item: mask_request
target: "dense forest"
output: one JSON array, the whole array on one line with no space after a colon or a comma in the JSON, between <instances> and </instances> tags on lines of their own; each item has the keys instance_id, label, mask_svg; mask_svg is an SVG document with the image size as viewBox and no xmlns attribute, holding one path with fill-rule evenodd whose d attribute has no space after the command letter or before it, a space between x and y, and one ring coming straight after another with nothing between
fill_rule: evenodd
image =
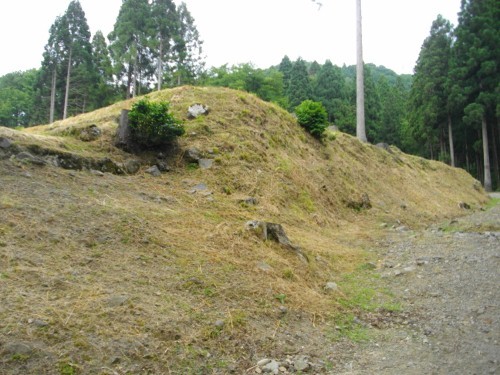
<instances>
[{"instance_id":1,"label":"dense forest","mask_svg":"<svg viewBox=\"0 0 500 375\"><path fill-rule=\"evenodd\" d=\"M39 69L10 73L0 78L0 125L12 127L21 127L47 123L108 105L114 102L164 88L188 84L222 86L252 92L264 100L274 102L292 112L303 100L313 100L322 103L328 114L329 122L341 130L352 134L356 133L356 66L336 66L329 62L292 61L286 56L275 66L260 70L249 63L205 69L201 39L192 16L183 2L178 6L171 0L124 0L111 33L106 37L99 31L91 36L84 12L78 0L72 0L63 15L54 20ZM392 144L407 152L442 161L465 169L482 181L488 190L499 186L500 106L499 65L500 61L500 8L496 0L462 0L457 27L439 15L432 24L429 35L423 43L413 75L399 75L384 67L365 64L365 112L367 135L369 142Z\"/></svg>"}]
</instances>

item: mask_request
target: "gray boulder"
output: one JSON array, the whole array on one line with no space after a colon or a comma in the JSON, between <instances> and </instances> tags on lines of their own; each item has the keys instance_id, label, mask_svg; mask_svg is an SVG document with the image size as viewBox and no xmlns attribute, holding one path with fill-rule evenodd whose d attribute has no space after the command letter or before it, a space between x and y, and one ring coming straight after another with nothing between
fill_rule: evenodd
<instances>
[{"instance_id":1,"label":"gray boulder","mask_svg":"<svg viewBox=\"0 0 500 375\"><path fill-rule=\"evenodd\" d=\"M0 148L3 149L7 149L11 147L12 145L12 141L10 139L2 137L0 137Z\"/></svg>"},{"instance_id":2,"label":"gray boulder","mask_svg":"<svg viewBox=\"0 0 500 375\"><path fill-rule=\"evenodd\" d=\"M136 174L139 170L141 165L139 161L135 159L127 159L123 165L124 171L128 174Z\"/></svg>"},{"instance_id":3,"label":"gray boulder","mask_svg":"<svg viewBox=\"0 0 500 375\"><path fill-rule=\"evenodd\" d=\"M201 169L208 169L212 168L214 161L213 159L206 159L202 158L198 160L198 164Z\"/></svg>"},{"instance_id":4,"label":"gray boulder","mask_svg":"<svg viewBox=\"0 0 500 375\"><path fill-rule=\"evenodd\" d=\"M207 115L210 111L209 107L205 105L197 103L192 105L188 108L188 118L190 119L194 119L198 117L203 115Z\"/></svg>"},{"instance_id":5,"label":"gray boulder","mask_svg":"<svg viewBox=\"0 0 500 375\"><path fill-rule=\"evenodd\" d=\"M89 142L93 141L97 139L102 135L102 131L101 130L97 125L93 124L81 130L79 137L79 139L85 142Z\"/></svg>"},{"instance_id":6,"label":"gray boulder","mask_svg":"<svg viewBox=\"0 0 500 375\"><path fill-rule=\"evenodd\" d=\"M152 175L153 177L157 177L161 176L161 172L157 166L155 165L146 170L146 173L148 173Z\"/></svg>"},{"instance_id":7,"label":"gray boulder","mask_svg":"<svg viewBox=\"0 0 500 375\"><path fill-rule=\"evenodd\" d=\"M20 161L37 165L44 165L47 163L42 159L32 155L31 153L24 151L16 155L15 158Z\"/></svg>"},{"instance_id":8,"label":"gray boulder","mask_svg":"<svg viewBox=\"0 0 500 375\"><path fill-rule=\"evenodd\" d=\"M380 143L376 144L376 147L383 149L392 154L394 152L391 149L389 144L385 143L381 142L383 143Z\"/></svg>"},{"instance_id":9,"label":"gray boulder","mask_svg":"<svg viewBox=\"0 0 500 375\"><path fill-rule=\"evenodd\" d=\"M194 147L187 149L184 154L184 159L189 163L198 163L198 161L202 158L200 150Z\"/></svg>"}]
</instances>

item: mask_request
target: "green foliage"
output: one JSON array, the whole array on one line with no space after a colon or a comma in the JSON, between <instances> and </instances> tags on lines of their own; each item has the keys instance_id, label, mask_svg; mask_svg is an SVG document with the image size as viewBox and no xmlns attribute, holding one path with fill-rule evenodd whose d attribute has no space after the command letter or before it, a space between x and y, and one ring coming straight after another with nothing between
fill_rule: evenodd
<instances>
[{"instance_id":1,"label":"green foliage","mask_svg":"<svg viewBox=\"0 0 500 375\"><path fill-rule=\"evenodd\" d=\"M276 299L282 304L285 304L286 296L286 294L282 293L278 293L280 294L277 294L273 297Z\"/></svg>"},{"instance_id":2,"label":"green foliage","mask_svg":"<svg viewBox=\"0 0 500 375\"><path fill-rule=\"evenodd\" d=\"M9 127L26 126L30 123L32 112L33 114L34 98L33 87L36 79L37 71L34 70L23 72L18 72L10 73L4 76L0 77L0 125Z\"/></svg>"},{"instance_id":3,"label":"green foliage","mask_svg":"<svg viewBox=\"0 0 500 375\"><path fill-rule=\"evenodd\" d=\"M146 146L157 146L167 143L184 134L184 128L181 122L174 117L169 111L169 104L165 102L150 102L146 99L142 99L133 104L131 111L129 113L129 123L132 130L133 139L139 144Z\"/></svg>"},{"instance_id":4,"label":"green foliage","mask_svg":"<svg viewBox=\"0 0 500 375\"><path fill-rule=\"evenodd\" d=\"M288 84L288 88L286 93L288 97L291 108L295 107L305 100L309 100L313 98L313 95L311 83L307 69L307 66L305 61L299 58L293 65L290 74L290 78Z\"/></svg>"},{"instance_id":5,"label":"green foliage","mask_svg":"<svg viewBox=\"0 0 500 375\"><path fill-rule=\"evenodd\" d=\"M315 137L320 138L327 126L327 119L328 115L325 109L321 103L310 100L305 100L299 105L295 109L295 113L296 113L299 124L304 127L307 131Z\"/></svg>"}]
</instances>

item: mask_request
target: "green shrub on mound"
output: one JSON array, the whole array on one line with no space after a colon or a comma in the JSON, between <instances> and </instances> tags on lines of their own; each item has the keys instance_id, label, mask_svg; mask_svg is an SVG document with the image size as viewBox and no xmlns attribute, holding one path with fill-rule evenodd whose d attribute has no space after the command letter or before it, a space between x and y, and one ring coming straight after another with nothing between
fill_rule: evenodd
<instances>
[{"instance_id":1,"label":"green shrub on mound","mask_svg":"<svg viewBox=\"0 0 500 375\"><path fill-rule=\"evenodd\" d=\"M316 138L320 138L325 130L327 126L327 120L328 116L326 110L320 102L316 102L311 100L305 100L295 108L295 113L298 119L298 123L302 126L311 134Z\"/></svg>"},{"instance_id":2,"label":"green shrub on mound","mask_svg":"<svg viewBox=\"0 0 500 375\"><path fill-rule=\"evenodd\" d=\"M183 135L185 131L181 121L176 119L169 111L169 103L165 102L151 102L146 99L142 99L134 103L129 114L129 124L132 130L132 137L135 142L144 146L157 146L171 142L177 137Z\"/></svg>"}]
</instances>

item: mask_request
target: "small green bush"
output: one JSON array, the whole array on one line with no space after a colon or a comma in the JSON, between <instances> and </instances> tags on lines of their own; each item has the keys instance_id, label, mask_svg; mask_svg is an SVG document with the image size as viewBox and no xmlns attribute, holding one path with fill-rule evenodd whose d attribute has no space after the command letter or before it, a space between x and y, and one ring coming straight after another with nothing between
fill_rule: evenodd
<instances>
[{"instance_id":1,"label":"small green bush","mask_svg":"<svg viewBox=\"0 0 500 375\"><path fill-rule=\"evenodd\" d=\"M325 130L327 126L327 120L328 116L326 111L322 104L322 103L309 100L305 100L295 108L295 113L297 117L298 123L302 126L311 134L316 138L320 138Z\"/></svg>"},{"instance_id":2,"label":"small green bush","mask_svg":"<svg viewBox=\"0 0 500 375\"><path fill-rule=\"evenodd\" d=\"M132 108L128 115L129 119L129 124L132 130L132 137L135 142L144 146L159 146L172 141L177 137L183 135L185 131L182 123L173 116L169 111L169 103L165 102L151 102L147 99L141 99L133 104Z\"/></svg>"}]
</instances>

